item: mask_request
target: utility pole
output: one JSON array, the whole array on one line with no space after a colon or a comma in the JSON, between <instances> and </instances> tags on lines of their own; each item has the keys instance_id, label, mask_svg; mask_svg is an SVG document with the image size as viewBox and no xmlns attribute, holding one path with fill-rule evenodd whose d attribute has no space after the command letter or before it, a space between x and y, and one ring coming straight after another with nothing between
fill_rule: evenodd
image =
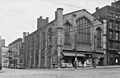
<instances>
[{"instance_id":1,"label":"utility pole","mask_svg":"<svg viewBox=\"0 0 120 78\"><path fill-rule=\"evenodd\" d=\"M95 47L96 49L95 43L96 35L94 35L94 47L93 60L93 67L96 68L96 50Z\"/></svg>"},{"instance_id":2,"label":"utility pole","mask_svg":"<svg viewBox=\"0 0 120 78\"><path fill-rule=\"evenodd\" d=\"M50 69L52 69L52 37L53 35L52 28L50 28L49 33L49 49L50 55L49 53L50 60L49 58L50 62L49 61L50 64Z\"/></svg>"},{"instance_id":3,"label":"utility pole","mask_svg":"<svg viewBox=\"0 0 120 78\"><path fill-rule=\"evenodd\" d=\"M75 56L75 70L77 67L77 50L76 52L77 48L77 33L75 31L75 44L74 48Z\"/></svg>"}]
</instances>

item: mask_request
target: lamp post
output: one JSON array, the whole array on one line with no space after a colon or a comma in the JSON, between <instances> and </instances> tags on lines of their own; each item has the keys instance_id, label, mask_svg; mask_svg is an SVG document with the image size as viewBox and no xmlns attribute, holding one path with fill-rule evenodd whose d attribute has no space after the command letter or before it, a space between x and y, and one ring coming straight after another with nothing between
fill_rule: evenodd
<instances>
[{"instance_id":1,"label":"lamp post","mask_svg":"<svg viewBox=\"0 0 120 78\"><path fill-rule=\"evenodd\" d=\"M94 47L93 58L93 67L96 68L96 54L95 56L96 52L95 46L96 48L95 43L96 35L94 35Z\"/></svg>"}]
</instances>

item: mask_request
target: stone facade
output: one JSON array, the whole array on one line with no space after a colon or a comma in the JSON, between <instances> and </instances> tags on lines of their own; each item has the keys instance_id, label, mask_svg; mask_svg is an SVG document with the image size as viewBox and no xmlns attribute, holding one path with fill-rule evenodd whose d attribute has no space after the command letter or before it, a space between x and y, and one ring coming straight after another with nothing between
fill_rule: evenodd
<instances>
[{"instance_id":1,"label":"stone facade","mask_svg":"<svg viewBox=\"0 0 120 78\"><path fill-rule=\"evenodd\" d=\"M100 57L96 59L104 58L104 56L102 48L103 45L102 44L103 38L102 40L103 34L103 32L101 32L100 37L100 43L101 47L97 48L96 46L97 42L96 43L98 36L94 41L95 34L97 37L98 33L97 35L98 30L102 31L103 29L103 24L89 13L89 12L84 9L73 12L63 15L63 9L59 7L55 13L55 19L52 21L48 23L48 19L49 18L43 19L41 18L43 17L37 18L39 19L38 24L39 25L38 29L34 32L25 37L24 43L25 49L24 47L25 59L25 66L28 67L34 67L47 68L56 67L60 67L60 64L61 60L67 60L63 58L67 58L71 64L72 62L72 61L75 56L69 57L71 58L64 56L64 52L75 53L74 51L75 47L78 54L82 54L88 57L88 55L93 55L93 52L96 51L95 53L96 57ZM83 23L87 23L82 25L83 28L79 30L77 29L79 29L81 25L79 24L81 19L87 22L83 22ZM78 43L75 43L75 34L77 34L76 41ZM41 21L45 21L46 20L47 22L42 22L42 24L41 25ZM81 60L81 57L80 56L77 58ZM91 60L93 56L91 56L90 58ZM78 34L81 33L82 33L82 35ZM86 28L83 27L86 26ZM79 39L82 38L81 40ZM81 41L83 40L84 42ZM39 23L40 21L40 25ZM84 30L85 28L85 32ZM79 44L78 42L79 40ZM44 23L46 24L43 24Z\"/></svg>"}]
</instances>

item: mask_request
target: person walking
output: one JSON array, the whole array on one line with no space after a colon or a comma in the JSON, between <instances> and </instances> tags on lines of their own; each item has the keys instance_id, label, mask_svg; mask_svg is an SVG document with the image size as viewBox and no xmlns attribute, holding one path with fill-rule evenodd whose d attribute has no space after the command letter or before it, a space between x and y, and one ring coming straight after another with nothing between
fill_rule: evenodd
<instances>
[{"instance_id":1,"label":"person walking","mask_svg":"<svg viewBox=\"0 0 120 78\"><path fill-rule=\"evenodd\" d=\"M81 62L82 64L82 68L84 68L84 60L83 58Z\"/></svg>"}]
</instances>

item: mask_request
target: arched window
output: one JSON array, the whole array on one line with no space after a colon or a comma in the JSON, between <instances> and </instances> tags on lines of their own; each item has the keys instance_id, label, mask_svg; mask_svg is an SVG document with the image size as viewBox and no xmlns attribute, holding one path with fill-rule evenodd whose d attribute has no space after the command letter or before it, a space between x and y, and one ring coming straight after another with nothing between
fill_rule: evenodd
<instances>
[{"instance_id":1,"label":"arched window","mask_svg":"<svg viewBox=\"0 0 120 78\"><path fill-rule=\"evenodd\" d=\"M102 30L99 26L96 30L97 32L97 48L102 48L101 43L101 36Z\"/></svg>"},{"instance_id":2,"label":"arched window","mask_svg":"<svg viewBox=\"0 0 120 78\"><path fill-rule=\"evenodd\" d=\"M77 42L81 44L90 44L90 28L91 24L89 18L88 20L85 16L81 18L78 18L76 22L77 26L77 31L78 33L77 38Z\"/></svg>"},{"instance_id":3,"label":"arched window","mask_svg":"<svg viewBox=\"0 0 120 78\"><path fill-rule=\"evenodd\" d=\"M70 33L71 27L72 25L67 21L64 25L65 30L64 28L65 35L64 36L64 44L66 45L70 45L71 44L70 40L71 42Z\"/></svg>"}]
</instances>

